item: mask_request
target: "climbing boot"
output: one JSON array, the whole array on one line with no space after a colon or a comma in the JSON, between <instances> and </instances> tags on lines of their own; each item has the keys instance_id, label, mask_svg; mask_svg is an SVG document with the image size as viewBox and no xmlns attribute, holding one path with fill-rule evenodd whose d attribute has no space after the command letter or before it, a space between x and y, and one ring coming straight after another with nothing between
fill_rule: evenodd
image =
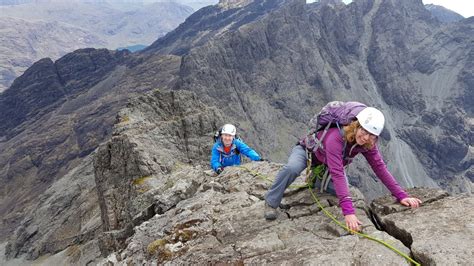
<instances>
[{"instance_id":1,"label":"climbing boot","mask_svg":"<svg viewBox=\"0 0 474 266\"><path fill-rule=\"evenodd\" d=\"M276 208L274 208L267 203L265 203L265 207L264 214L265 219L271 221L276 219L278 215L278 212Z\"/></svg>"}]
</instances>

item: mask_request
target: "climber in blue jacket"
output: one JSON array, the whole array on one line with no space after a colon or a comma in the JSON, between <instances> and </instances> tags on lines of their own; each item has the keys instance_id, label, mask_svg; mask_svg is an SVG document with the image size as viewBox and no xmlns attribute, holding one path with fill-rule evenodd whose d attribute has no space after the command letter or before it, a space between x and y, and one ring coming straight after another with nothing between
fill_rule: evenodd
<instances>
[{"instance_id":1,"label":"climber in blue jacket","mask_svg":"<svg viewBox=\"0 0 474 266\"><path fill-rule=\"evenodd\" d=\"M217 138L212 150L211 161L210 159L211 168L218 174L220 174L226 166L241 165L241 154L245 155L253 161L260 161L262 160L259 154L252 149L246 144L242 140L235 138L236 134L236 126L229 124L225 124L219 132L219 137Z\"/></svg>"}]
</instances>

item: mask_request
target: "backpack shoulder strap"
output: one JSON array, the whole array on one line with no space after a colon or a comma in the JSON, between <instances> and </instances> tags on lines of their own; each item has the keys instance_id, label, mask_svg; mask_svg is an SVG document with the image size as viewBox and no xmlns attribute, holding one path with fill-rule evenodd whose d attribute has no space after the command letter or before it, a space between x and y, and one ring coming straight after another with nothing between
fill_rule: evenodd
<instances>
[{"instance_id":1,"label":"backpack shoulder strap","mask_svg":"<svg viewBox=\"0 0 474 266\"><path fill-rule=\"evenodd\" d=\"M323 140L326 135L328 131L331 126L332 123L328 123L324 129L322 134L320 138L320 139L317 140L317 148L319 148L324 149L323 142ZM316 133L314 133L315 135L316 138ZM336 123L337 125L339 124L337 123Z\"/></svg>"},{"instance_id":2,"label":"backpack shoulder strap","mask_svg":"<svg viewBox=\"0 0 474 266\"><path fill-rule=\"evenodd\" d=\"M214 142L217 142L219 139L221 135L221 130L219 130L215 132L213 138Z\"/></svg>"},{"instance_id":3,"label":"backpack shoulder strap","mask_svg":"<svg viewBox=\"0 0 474 266\"><path fill-rule=\"evenodd\" d=\"M347 160L346 159L348 156L345 151L346 151L347 145L347 140L345 138L345 133L344 128L341 128L339 124L340 123L336 123L337 126L339 130L340 134L344 141L343 149L342 152L343 160Z\"/></svg>"}]
</instances>

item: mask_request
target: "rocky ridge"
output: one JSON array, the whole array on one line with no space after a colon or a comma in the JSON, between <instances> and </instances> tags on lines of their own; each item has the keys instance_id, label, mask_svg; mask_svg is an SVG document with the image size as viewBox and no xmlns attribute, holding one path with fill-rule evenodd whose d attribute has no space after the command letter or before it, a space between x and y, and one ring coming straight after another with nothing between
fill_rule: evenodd
<instances>
[{"instance_id":1,"label":"rocky ridge","mask_svg":"<svg viewBox=\"0 0 474 266\"><path fill-rule=\"evenodd\" d=\"M128 107L120 112L120 118L111 141L101 147L96 155L95 168L101 206L104 233L99 237L99 245L103 255L111 254L100 263L113 263L119 265L157 263L161 264L214 263L270 264L277 263L303 264L308 263L328 264L407 265L407 261L382 245L357 236L350 235L331 221L318 207L307 189L295 187L287 191L279 217L275 222L268 222L263 218L264 196L273 178L282 165L268 162L256 162L237 167L229 167L218 177L204 165L208 163L206 154L194 154L192 163L185 155L189 154L182 148L168 148L167 142L176 143L169 135L170 129L180 129L185 120L186 130L196 135L184 134L182 138L198 140L195 146L208 144L209 134L220 121L204 126L196 121L206 121L205 116L220 117L216 110L203 108L195 95L183 91L165 92L158 91L130 103ZM404 253L411 255L423 265L451 263L468 264L473 250L474 239L460 236L472 231L474 212L467 211L474 198L466 195L450 196L444 191L433 189L412 189L408 192L424 201L422 208L412 210L398 204L389 196L375 200L369 205L361 192L352 186L351 191L358 216L363 223L364 233L387 242ZM323 206L339 220L343 220L336 196L318 193L317 197ZM173 113L181 114L178 120L171 119ZM303 185L301 176L294 185ZM184 98L194 98L192 106ZM453 249L453 241L463 242ZM443 210L456 202L456 207L450 207L448 212ZM156 130L169 133L156 134ZM124 123L124 117L131 119Z\"/></svg>"},{"instance_id":2,"label":"rocky ridge","mask_svg":"<svg viewBox=\"0 0 474 266\"><path fill-rule=\"evenodd\" d=\"M224 0L220 0L218 5L205 7L192 14L187 20L174 30L163 37L157 40L144 50L144 52L180 55L188 54L191 49L198 47L214 39L217 39L226 33L233 32L241 26L260 19L279 7L285 2L284 0L270 1Z\"/></svg>"},{"instance_id":3,"label":"rocky ridge","mask_svg":"<svg viewBox=\"0 0 474 266\"><path fill-rule=\"evenodd\" d=\"M106 43L104 39L99 36L88 31L65 23L55 21L51 22L43 21L31 22L27 20L17 18L0 16L0 43L2 44L0 50L0 92L6 90L12 83L15 78L18 77L35 62L43 58L49 57L55 60L68 53L80 48L91 47L105 47Z\"/></svg>"},{"instance_id":4,"label":"rocky ridge","mask_svg":"<svg viewBox=\"0 0 474 266\"><path fill-rule=\"evenodd\" d=\"M198 263L235 263L252 264L293 263L297 264L312 263L330 264L403 265L408 264L404 259L381 245L363 238L349 235L320 211L307 189L294 187L287 192L283 204L287 207L280 210L279 218L273 222L263 220L264 195L282 164L257 162L237 167L228 167L219 177L203 166L208 156L194 156L201 163L192 165L184 155L184 149L161 150L152 145L161 141L148 142L154 136L170 136L166 134L154 134L158 127L167 128L170 124L164 121L173 122L171 128L181 128L174 120L170 121L169 113L159 109L150 108L151 99L158 97L161 103L177 103L161 105L166 110L173 105L178 110L187 109L179 105L189 106L182 98L196 97L191 94L178 91L174 92L158 92L135 101L119 114L130 118L128 123L118 123L112 140L100 148L96 158L95 167L104 228L99 243L103 255L111 253L102 263L110 262L120 265L150 263L177 264ZM369 206L361 193L356 188L351 189L358 215L364 223L364 233L388 242L404 253L412 254L421 264L468 263L473 250L474 238L464 238L454 251L450 242L461 238L460 234L471 232L474 213L465 210L473 201L472 197L463 195L449 196L445 191L429 189L412 189L409 193L420 198L425 203L420 209L412 210L395 203L392 197L379 198ZM203 143L209 143L208 139L214 125L204 126L190 121L199 121L208 111L194 113L191 107L180 119L189 121L187 129L198 134L191 139L200 139ZM317 193L318 197L324 207L338 219L343 220L336 198L330 195ZM457 207L445 212L444 207L455 202ZM199 101L194 100L196 109L202 110ZM179 153L170 157L165 156L171 151ZM300 178L295 184L305 184ZM163 167L163 162L173 167ZM173 95L174 100L165 99ZM437 252L431 252L434 246ZM444 227L437 227L440 222Z\"/></svg>"},{"instance_id":5,"label":"rocky ridge","mask_svg":"<svg viewBox=\"0 0 474 266\"><path fill-rule=\"evenodd\" d=\"M132 92L128 90L131 86L136 93L167 86L173 79L171 74L180 66L176 57L164 56L131 59L128 52L113 52L105 50L86 49L77 51L55 62L47 59L38 62L15 81L13 87L0 96L0 116L5 125L10 126L0 128L0 166L1 186L5 189L0 192L0 210L2 214L0 239L8 237L26 215L24 211L32 207L38 196L46 191L53 183L76 167L110 135L118 112L127 101ZM137 66L137 62L147 62L145 66L154 68L152 72L143 72L143 66ZM75 79L72 75L83 75L83 79ZM22 105L21 111L14 108L15 104ZM135 78L129 79L127 73L134 73ZM17 175L23 178L17 179Z\"/></svg>"},{"instance_id":6,"label":"rocky ridge","mask_svg":"<svg viewBox=\"0 0 474 266\"><path fill-rule=\"evenodd\" d=\"M142 195L135 201L131 199L149 189L147 184L151 184L158 189L163 183L172 182L162 180L175 168L182 164L205 165L207 160L207 150L210 149L212 134L221 122L218 111L198 103L195 95L189 92L163 92L156 91L150 94L144 95L130 101L117 117L112 139L84 159L81 164L71 171L62 179L41 195L40 200L21 223L6 248L6 254L9 259L25 255L27 259L33 260L45 254L53 254L65 249L80 250L98 248L97 241L99 233L133 227L137 220L136 216L152 204L150 195ZM72 257L69 262L73 263L87 260L80 256ZM138 179L131 183L121 181ZM126 205L128 210L124 212Z\"/></svg>"},{"instance_id":7,"label":"rocky ridge","mask_svg":"<svg viewBox=\"0 0 474 266\"><path fill-rule=\"evenodd\" d=\"M132 223L135 216L151 204L149 196L136 198L140 191L148 191L148 184L159 187L168 182L168 174L181 164L206 165L208 160L208 151L212 144L212 134L218 127L222 118L220 114L216 109L207 107L198 101L195 94L188 92L162 92L156 91L149 95L145 95L129 103L127 108L121 111L119 115L120 123L116 125L112 139L100 147L94 163L96 181L102 213L102 220L105 231L116 230L126 228ZM134 180L131 184L127 182L120 182L123 178ZM123 206L127 206L128 210L124 213ZM123 202L122 207L117 202Z\"/></svg>"},{"instance_id":8,"label":"rocky ridge","mask_svg":"<svg viewBox=\"0 0 474 266\"><path fill-rule=\"evenodd\" d=\"M126 248L112 254L102 263L109 262L120 265L143 263L184 264L191 263L209 263L278 264L282 263L299 264L307 263L349 265L357 264L372 265L408 265L407 261L381 245L361 237L348 235L319 210L307 190L289 191L285 204L291 207L287 210L282 210L278 219L273 222L268 222L263 219L263 196L270 183L250 174L244 169L230 168L221 176L206 175L202 169L185 167L175 173L175 178L179 180L169 190L156 197L157 206L169 206L161 201L166 195L181 199L173 208L162 214L158 214L149 220L134 228L134 235L124 241ZM362 200L359 200L357 212L364 225L364 233L387 242L404 253L410 254L423 265L454 263L469 265L473 239L460 236L472 231L473 214L463 212L473 202L472 197L459 196L438 200L430 195L444 193L421 189L410 192L428 203L418 210L413 211L398 207L398 212L383 218L381 223L388 232L378 231L365 214L367 210ZM281 165L255 163L244 166L263 175L274 176ZM336 198L328 195L317 195L327 210L341 220L340 210L335 206ZM441 208L452 203L460 203L459 208L447 214L442 214ZM387 205L378 205L387 208L394 208L393 199ZM436 230L438 221L442 221L443 227ZM433 230L442 233L433 237ZM406 239L413 241L402 245ZM462 245L455 245L461 240Z\"/></svg>"}]
</instances>

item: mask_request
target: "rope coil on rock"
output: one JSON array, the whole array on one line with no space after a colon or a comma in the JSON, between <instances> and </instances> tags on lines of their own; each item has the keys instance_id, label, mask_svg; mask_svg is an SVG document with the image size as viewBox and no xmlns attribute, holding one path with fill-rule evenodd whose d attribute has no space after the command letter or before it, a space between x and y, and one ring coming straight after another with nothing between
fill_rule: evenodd
<instances>
[{"instance_id":1,"label":"rope coil on rock","mask_svg":"<svg viewBox=\"0 0 474 266\"><path fill-rule=\"evenodd\" d=\"M336 223L339 226L350 233L358 235L381 244L409 261L415 265L420 266L421 264L416 261L406 254L384 241L371 236L366 234L351 230L345 225L338 221L337 218L324 208L317 197L312 190L310 186L306 184L307 185L295 186L288 186L291 188L308 188L313 199L323 213ZM273 180L264 175L263 175L244 166L240 166L238 167L245 170L249 173L266 181L273 182Z\"/></svg>"}]
</instances>

